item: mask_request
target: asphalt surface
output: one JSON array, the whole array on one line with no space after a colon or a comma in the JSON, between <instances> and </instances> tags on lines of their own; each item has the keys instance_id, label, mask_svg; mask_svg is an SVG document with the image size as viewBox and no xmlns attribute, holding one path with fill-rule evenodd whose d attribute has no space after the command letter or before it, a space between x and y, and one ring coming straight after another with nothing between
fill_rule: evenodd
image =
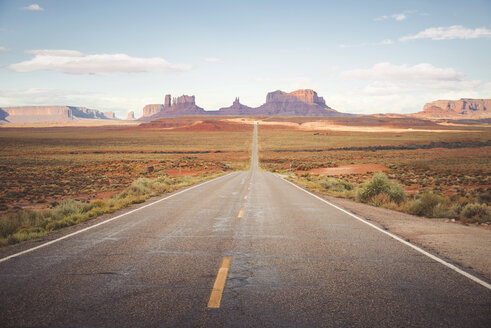
<instances>
[{"instance_id":1,"label":"asphalt surface","mask_svg":"<svg viewBox=\"0 0 491 328\"><path fill-rule=\"evenodd\" d=\"M251 168L248 172L235 172L61 241L0 263L0 327L170 327L174 326L243 327L491 327L491 291L405 245L298 189L276 175L259 170L257 164L257 143L255 138ZM211 293L220 267L229 256L230 265L218 308L207 308Z\"/></svg>"}]
</instances>

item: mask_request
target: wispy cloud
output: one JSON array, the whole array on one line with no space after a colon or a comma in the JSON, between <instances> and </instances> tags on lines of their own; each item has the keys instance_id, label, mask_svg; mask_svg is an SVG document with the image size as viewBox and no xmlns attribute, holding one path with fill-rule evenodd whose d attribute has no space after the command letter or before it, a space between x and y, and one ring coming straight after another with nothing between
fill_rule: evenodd
<instances>
[{"instance_id":1,"label":"wispy cloud","mask_svg":"<svg viewBox=\"0 0 491 328\"><path fill-rule=\"evenodd\" d=\"M3 46L0 46L0 52L3 52L11 50Z\"/></svg>"},{"instance_id":2,"label":"wispy cloud","mask_svg":"<svg viewBox=\"0 0 491 328\"><path fill-rule=\"evenodd\" d=\"M40 7L38 4L34 3L35 4L32 4L28 6L23 7L21 8L22 10L37 11L44 11L44 8Z\"/></svg>"},{"instance_id":3,"label":"wispy cloud","mask_svg":"<svg viewBox=\"0 0 491 328\"><path fill-rule=\"evenodd\" d=\"M346 44L342 44L338 46L341 48L355 48L360 47L371 46L388 45L393 44L393 41L389 39L388 39L377 42L365 42L358 44L351 44L353 45Z\"/></svg>"},{"instance_id":4,"label":"wispy cloud","mask_svg":"<svg viewBox=\"0 0 491 328\"><path fill-rule=\"evenodd\" d=\"M405 20L410 15L415 14L419 11L415 10L407 10L400 13L396 13L394 14L381 16L374 19L376 21L390 20L401 21ZM427 14L423 14L423 13L419 15L429 15Z\"/></svg>"},{"instance_id":5,"label":"wispy cloud","mask_svg":"<svg viewBox=\"0 0 491 328\"><path fill-rule=\"evenodd\" d=\"M447 27L432 27L418 33L414 35L410 35L400 38L400 41L404 41L420 39L444 40L457 39L466 39L487 38L491 37L491 30L485 27L476 28L476 29L467 28L463 26L459 25L454 25Z\"/></svg>"},{"instance_id":6,"label":"wispy cloud","mask_svg":"<svg viewBox=\"0 0 491 328\"><path fill-rule=\"evenodd\" d=\"M341 77L350 79L361 80L395 81L458 81L464 79L464 75L456 71L452 68L439 68L427 63L423 63L412 66L404 65L396 65L386 62L375 64L372 68L366 69L359 69L349 70L341 73Z\"/></svg>"},{"instance_id":7,"label":"wispy cloud","mask_svg":"<svg viewBox=\"0 0 491 328\"><path fill-rule=\"evenodd\" d=\"M29 72L42 70L57 71L70 74L105 74L123 72L129 73L155 71L178 71L189 70L192 66L184 64L173 64L168 62L162 58L155 57L151 58L140 58L134 57L124 54L85 54L81 52L72 50L30 50L25 52L35 56L29 60L7 66L8 69L18 72Z\"/></svg>"},{"instance_id":8,"label":"wispy cloud","mask_svg":"<svg viewBox=\"0 0 491 328\"><path fill-rule=\"evenodd\" d=\"M205 58L204 61L207 62L212 63L216 63L221 62L221 58L211 57L207 57L209 58Z\"/></svg>"}]
</instances>

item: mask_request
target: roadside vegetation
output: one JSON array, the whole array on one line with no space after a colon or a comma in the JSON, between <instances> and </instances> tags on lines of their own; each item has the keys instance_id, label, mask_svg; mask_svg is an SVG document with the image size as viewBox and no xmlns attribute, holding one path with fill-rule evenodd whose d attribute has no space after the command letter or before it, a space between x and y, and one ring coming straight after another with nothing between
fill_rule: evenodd
<instances>
[{"instance_id":1,"label":"roadside vegetation","mask_svg":"<svg viewBox=\"0 0 491 328\"><path fill-rule=\"evenodd\" d=\"M484 190L477 190L464 196L456 195L448 196L425 189L421 189L418 193L407 195L402 187L398 182L391 180L383 173L375 173L372 178L361 184L356 186L349 182L335 178L310 174L292 175L288 179L312 191L337 197L341 197L368 204L373 206L382 207L428 218L446 218L458 220L464 223L491 223L491 209L488 205L490 200L491 188Z\"/></svg>"},{"instance_id":2,"label":"roadside vegetation","mask_svg":"<svg viewBox=\"0 0 491 328\"><path fill-rule=\"evenodd\" d=\"M407 132L309 131L263 126L259 125L260 162L263 169L288 175L290 180L313 191L338 197L348 198L352 200L429 218L448 218L464 223L487 224L491 223L490 213L491 189L491 173L489 164L491 160L491 130L488 125L474 126L459 126L457 131L428 132L422 131ZM370 168L364 172L356 172L356 166Z\"/></svg>"},{"instance_id":3,"label":"roadside vegetation","mask_svg":"<svg viewBox=\"0 0 491 328\"><path fill-rule=\"evenodd\" d=\"M40 237L60 229L83 222L101 215L115 212L117 210L131 206L133 204L142 203L151 197L160 195L171 192L177 189L207 180L222 175L219 173L210 173L199 176L174 177L162 176L155 179L139 178L119 193L107 199L100 199L82 202L71 199L65 200L52 208L39 210L25 210L11 211L0 216L0 246L12 244L31 239Z\"/></svg>"},{"instance_id":4,"label":"roadside vegetation","mask_svg":"<svg viewBox=\"0 0 491 328\"><path fill-rule=\"evenodd\" d=\"M235 131L200 131L114 127L22 128L0 128L0 245L6 245L42 236L61 228L79 223L106 213L111 213L117 210L159 195L235 170L246 169L249 165L252 125L247 130Z\"/></svg>"}]
</instances>

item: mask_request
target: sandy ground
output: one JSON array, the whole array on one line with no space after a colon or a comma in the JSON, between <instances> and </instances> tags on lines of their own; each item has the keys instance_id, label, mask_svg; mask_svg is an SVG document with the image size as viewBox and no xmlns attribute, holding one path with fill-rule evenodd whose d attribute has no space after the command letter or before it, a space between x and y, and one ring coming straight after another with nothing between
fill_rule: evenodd
<instances>
[{"instance_id":1,"label":"sandy ground","mask_svg":"<svg viewBox=\"0 0 491 328\"><path fill-rule=\"evenodd\" d=\"M351 164L347 165L342 165L337 167L329 168L317 168L309 170L308 172L313 174L324 175L331 175L354 174L364 174L370 172L379 172L389 170L388 168L382 165L378 164Z\"/></svg>"},{"instance_id":2,"label":"sandy ground","mask_svg":"<svg viewBox=\"0 0 491 328\"><path fill-rule=\"evenodd\" d=\"M259 125L274 126L281 126L303 131L335 131L358 132L371 132L375 133L380 132L392 132L396 133L411 132L437 132L435 133L452 132L458 133L465 132L479 132L481 131L460 130L428 129L399 128L379 126L374 127L358 126L350 126L335 124L329 121L317 121L298 123L294 122L274 121L263 121L259 120ZM254 124L255 119L243 118L234 118L232 119L224 119L228 121L245 124Z\"/></svg>"},{"instance_id":3,"label":"sandy ground","mask_svg":"<svg viewBox=\"0 0 491 328\"><path fill-rule=\"evenodd\" d=\"M483 277L491 281L491 226L484 226L464 225L452 222L447 219L433 219L423 218L387 209L374 207L345 199L319 195L327 200L346 209L359 216L374 222L391 232L407 239L411 242L426 249L451 263L456 263L465 268L471 269Z\"/></svg>"}]
</instances>

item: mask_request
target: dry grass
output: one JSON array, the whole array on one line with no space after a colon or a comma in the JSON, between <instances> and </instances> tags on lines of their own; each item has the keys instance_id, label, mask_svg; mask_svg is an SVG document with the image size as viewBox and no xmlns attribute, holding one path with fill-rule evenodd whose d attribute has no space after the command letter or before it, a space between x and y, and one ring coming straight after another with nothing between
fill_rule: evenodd
<instances>
[{"instance_id":1,"label":"dry grass","mask_svg":"<svg viewBox=\"0 0 491 328\"><path fill-rule=\"evenodd\" d=\"M469 222L489 222L489 214L477 205L481 204L490 205L487 196L491 191L490 167L491 157L491 128L487 126L458 126L462 133L448 132L435 133L416 131L401 133L386 132L382 133L373 133L334 131L308 131L259 125L259 145L261 166L271 171L296 174L292 179L313 190L341 197L356 199L356 192L349 190L341 191L331 187L326 188L325 178L312 173L331 172L319 168L332 168L358 164L388 167L385 172L390 180L401 186L406 196L404 202L396 202L384 193L378 194L368 200L371 204L431 217L450 217ZM337 185L348 183L358 190L373 177L373 172L336 175ZM436 195L440 201L436 202L427 202L427 194ZM425 210L415 210L424 206Z\"/></svg>"},{"instance_id":2,"label":"dry grass","mask_svg":"<svg viewBox=\"0 0 491 328\"><path fill-rule=\"evenodd\" d=\"M252 126L240 131L175 131L169 130L113 127L45 128L26 129L0 128L0 214L1 218L0 245L36 237L66 226L142 201L153 195L160 194L234 170L247 169L249 162L252 139ZM70 211L60 216L60 206L66 206L66 202L73 202L82 206L83 210ZM146 180L147 189L134 186Z\"/></svg>"}]
</instances>

